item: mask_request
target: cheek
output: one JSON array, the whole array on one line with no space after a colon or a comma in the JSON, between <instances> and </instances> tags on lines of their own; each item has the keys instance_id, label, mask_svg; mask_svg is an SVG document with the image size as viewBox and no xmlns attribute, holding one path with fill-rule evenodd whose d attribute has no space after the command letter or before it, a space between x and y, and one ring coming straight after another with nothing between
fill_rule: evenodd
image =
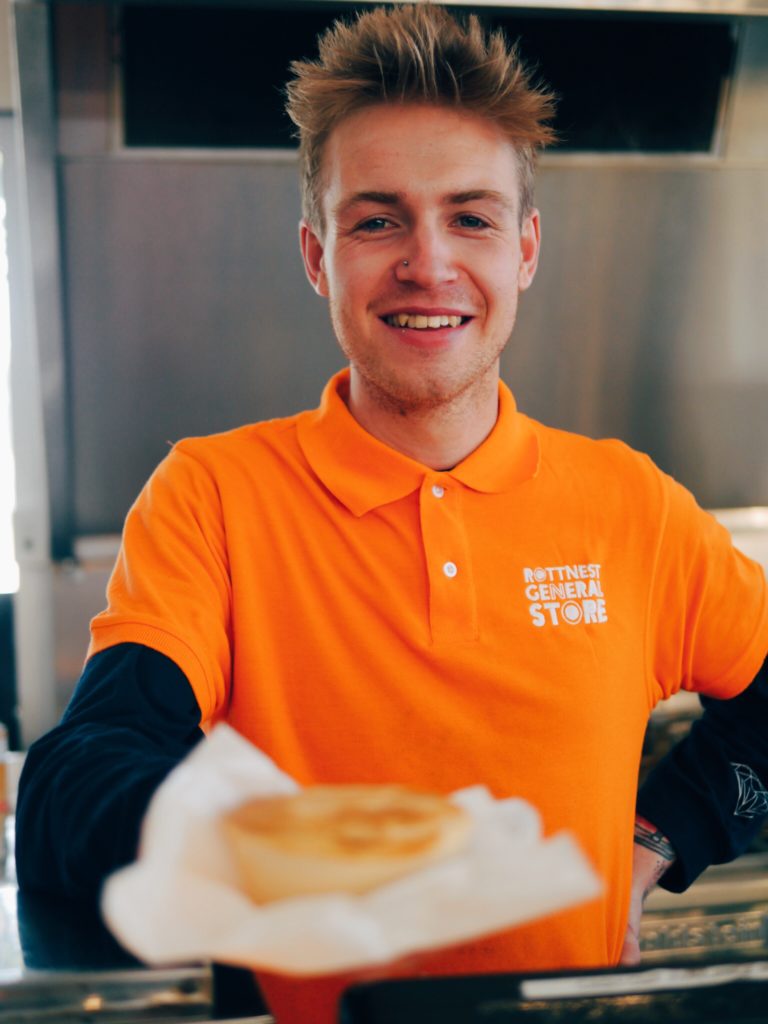
<instances>
[{"instance_id":1,"label":"cheek","mask_svg":"<svg viewBox=\"0 0 768 1024\"><path fill-rule=\"evenodd\" d=\"M486 292L489 304L497 314L503 316L515 311L518 303L518 278L516 273L506 273L502 276L497 276Z\"/></svg>"},{"instance_id":2,"label":"cheek","mask_svg":"<svg viewBox=\"0 0 768 1024\"><path fill-rule=\"evenodd\" d=\"M387 278L378 263L362 256L356 259L346 260L335 268L333 287L337 298L342 299L351 306L358 308L364 308L379 295L381 295L387 284Z\"/></svg>"},{"instance_id":3,"label":"cheek","mask_svg":"<svg viewBox=\"0 0 768 1024\"><path fill-rule=\"evenodd\" d=\"M521 253L519 247L503 245L481 254L471 254L467 264L470 269L475 285L488 297L488 301L498 306L515 305L517 299L519 271L521 263Z\"/></svg>"}]
</instances>

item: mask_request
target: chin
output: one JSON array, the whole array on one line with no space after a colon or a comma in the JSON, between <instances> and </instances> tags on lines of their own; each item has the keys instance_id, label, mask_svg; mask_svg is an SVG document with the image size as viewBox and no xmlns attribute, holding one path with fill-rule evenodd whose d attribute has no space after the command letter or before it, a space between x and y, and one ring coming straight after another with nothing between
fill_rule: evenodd
<instances>
[{"instance_id":1,"label":"chin","mask_svg":"<svg viewBox=\"0 0 768 1024\"><path fill-rule=\"evenodd\" d=\"M474 386L477 382L476 378L466 381L423 380L423 378L413 381L398 379L384 379L361 373L363 385L368 395L378 406L402 415L425 415L450 406L458 400L472 392Z\"/></svg>"}]
</instances>

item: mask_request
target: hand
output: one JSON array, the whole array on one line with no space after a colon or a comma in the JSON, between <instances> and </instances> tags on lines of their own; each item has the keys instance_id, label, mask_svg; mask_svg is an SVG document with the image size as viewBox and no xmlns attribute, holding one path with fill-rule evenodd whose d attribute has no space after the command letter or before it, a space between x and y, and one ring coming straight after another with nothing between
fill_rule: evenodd
<instances>
[{"instance_id":1,"label":"hand","mask_svg":"<svg viewBox=\"0 0 768 1024\"><path fill-rule=\"evenodd\" d=\"M662 833L651 823L638 816L635 821L632 885L627 927L619 964L626 966L633 966L640 963L640 924L646 897L661 877L669 868L676 858L673 847Z\"/></svg>"},{"instance_id":2,"label":"hand","mask_svg":"<svg viewBox=\"0 0 768 1024\"><path fill-rule=\"evenodd\" d=\"M641 957L639 940L640 932L640 924L643 910L645 895L640 889L636 892L633 884L627 927L619 962L623 966L634 966L640 963Z\"/></svg>"}]
</instances>

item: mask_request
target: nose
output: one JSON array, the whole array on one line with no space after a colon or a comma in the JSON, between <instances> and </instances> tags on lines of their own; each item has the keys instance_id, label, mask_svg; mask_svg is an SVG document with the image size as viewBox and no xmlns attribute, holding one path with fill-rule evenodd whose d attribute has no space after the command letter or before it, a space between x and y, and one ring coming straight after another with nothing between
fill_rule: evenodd
<instances>
[{"instance_id":1,"label":"nose","mask_svg":"<svg viewBox=\"0 0 768 1024\"><path fill-rule=\"evenodd\" d=\"M449 237L436 226L424 225L410 231L395 269L397 278L400 282L413 284L423 288L430 288L456 280L458 276L454 250Z\"/></svg>"}]
</instances>

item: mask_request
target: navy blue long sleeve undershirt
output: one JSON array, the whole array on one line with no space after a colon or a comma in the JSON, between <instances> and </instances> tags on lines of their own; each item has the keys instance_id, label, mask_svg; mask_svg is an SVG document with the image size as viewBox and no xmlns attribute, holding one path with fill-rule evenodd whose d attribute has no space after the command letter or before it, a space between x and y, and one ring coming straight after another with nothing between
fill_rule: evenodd
<instances>
[{"instance_id":1,"label":"navy blue long sleeve undershirt","mask_svg":"<svg viewBox=\"0 0 768 1024\"><path fill-rule=\"evenodd\" d=\"M49 891L75 898L95 896L107 874L135 858L141 821L154 790L202 737L199 708L188 680L170 658L138 644L121 644L91 657L60 724L30 747L20 784L17 806L17 873L22 889ZM768 811L768 659L753 683L738 697L726 702L704 698L704 713L689 733L650 774L638 797L638 812L661 829L676 849L678 860L660 884L681 892L711 863L728 861L743 852L757 833ZM742 770L740 779L734 764L754 774L754 780Z\"/></svg>"},{"instance_id":2,"label":"navy blue long sleeve undershirt","mask_svg":"<svg viewBox=\"0 0 768 1024\"><path fill-rule=\"evenodd\" d=\"M738 696L727 701L702 697L703 715L693 723L689 734L668 753L649 774L638 795L637 811L665 834L675 848L678 859L659 883L670 891L683 892L709 864L726 863L744 852L760 831L768 815L768 657L754 681Z\"/></svg>"},{"instance_id":3,"label":"navy blue long sleeve undershirt","mask_svg":"<svg viewBox=\"0 0 768 1024\"><path fill-rule=\"evenodd\" d=\"M16 813L17 878L22 889L46 891L73 898L95 897L106 875L135 858L141 822L153 792L202 737L199 708L189 682L174 662L158 652L137 644L121 644L95 655L88 662L60 724L30 746L20 781Z\"/></svg>"}]
</instances>

